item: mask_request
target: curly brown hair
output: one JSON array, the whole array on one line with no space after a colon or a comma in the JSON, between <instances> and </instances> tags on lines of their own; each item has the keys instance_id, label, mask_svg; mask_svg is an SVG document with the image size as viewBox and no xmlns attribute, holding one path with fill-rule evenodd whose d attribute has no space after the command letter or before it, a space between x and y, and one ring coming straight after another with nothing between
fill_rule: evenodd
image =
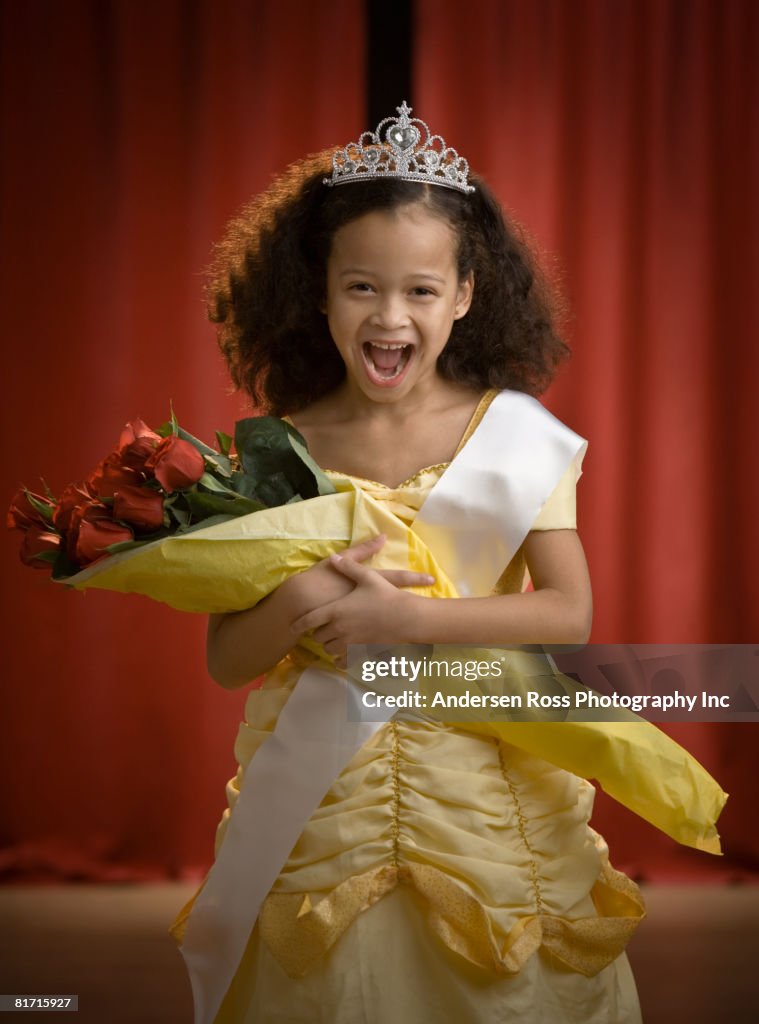
<instances>
[{"instance_id":1,"label":"curly brown hair","mask_svg":"<svg viewBox=\"0 0 759 1024\"><path fill-rule=\"evenodd\" d=\"M210 319L219 325L219 344L236 388L245 390L260 409L275 415L293 414L340 385L346 370L331 336L323 309L326 292L326 266L335 233L346 224L366 214L419 203L451 225L458 239L457 266L460 281L473 271L475 284L472 304L466 316L456 321L437 365L442 377L481 389L515 389L535 395L543 392L570 351L555 329L561 308L556 289L548 286L517 224L506 218L495 198L479 176L469 175L476 190L469 195L449 188L387 178L329 188L322 181L331 168L331 149L294 164L232 220L215 252L208 290Z\"/></svg>"}]
</instances>

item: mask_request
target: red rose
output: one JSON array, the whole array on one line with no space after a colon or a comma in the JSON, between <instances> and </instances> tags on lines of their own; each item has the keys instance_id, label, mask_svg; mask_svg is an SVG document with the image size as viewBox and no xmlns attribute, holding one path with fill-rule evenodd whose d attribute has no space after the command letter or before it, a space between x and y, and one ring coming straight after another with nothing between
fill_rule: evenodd
<instances>
[{"instance_id":1,"label":"red rose","mask_svg":"<svg viewBox=\"0 0 759 1024\"><path fill-rule=\"evenodd\" d=\"M139 418L138 418L127 423L121 433L118 447L120 451L138 439L145 438L152 442L154 447L162 440L160 436L150 428Z\"/></svg>"},{"instance_id":2,"label":"red rose","mask_svg":"<svg viewBox=\"0 0 759 1024\"><path fill-rule=\"evenodd\" d=\"M124 485L116 491L112 510L114 519L123 521L138 529L146 531L155 531L163 525L163 496L157 491L142 487Z\"/></svg>"},{"instance_id":3,"label":"red rose","mask_svg":"<svg viewBox=\"0 0 759 1024\"><path fill-rule=\"evenodd\" d=\"M149 428L140 418L126 424L120 435L118 447L123 465L143 472L145 462L151 456L162 439L157 433Z\"/></svg>"},{"instance_id":4,"label":"red rose","mask_svg":"<svg viewBox=\"0 0 759 1024\"><path fill-rule=\"evenodd\" d=\"M68 536L68 553L71 560L83 567L108 554L104 549L109 545L135 539L132 530L128 527L105 517L98 517L94 509L90 511L91 518L85 513L76 524L76 531Z\"/></svg>"},{"instance_id":5,"label":"red rose","mask_svg":"<svg viewBox=\"0 0 759 1024\"><path fill-rule=\"evenodd\" d=\"M120 451L114 451L101 461L87 479L86 485L94 494L101 498L112 498L116 490L125 485L138 486L143 480L143 476L135 469L123 464Z\"/></svg>"},{"instance_id":6,"label":"red rose","mask_svg":"<svg viewBox=\"0 0 759 1024\"><path fill-rule=\"evenodd\" d=\"M60 496L54 514L53 521L55 526L59 531L64 532L68 530L72 515L79 506L92 504L93 495L87 487L87 483L67 484Z\"/></svg>"},{"instance_id":7,"label":"red rose","mask_svg":"<svg viewBox=\"0 0 759 1024\"><path fill-rule=\"evenodd\" d=\"M20 488L13 498L7 514L6 524L9 529L15 528L25 530L31 527L47 528L47 522L40 512L34 507L29 499L29 495L37 501L51 510L55 509L55 503L49 499L29 491L25 488Z\"/></svg>"},{"instance_id":8,"label":"red rose","mask_svg":"<svg viewBox=\"0 0 759 1024\"><path fill-rule=\"evenodd\" d=\"M123 466L140 472L144 472L145 463L152 455L161 439L156 434L154 439L148 436L139 437L119 450L120 460Z\"/></svg>"},{"instance_id":9,"label":"red rose","mask_svg":"<svg viewBox=\"0 0 759 1024\"><path fill-rule=\"evenodd\" d=\"M44 559L39 560L38 556L44 553L52 552L56 553L59 549L61 540L60 536L35 525L31 525L26 530L20 550L20 558L25 565L37 568L45 568L50 569L50 562Z\"/></svg>"},{"instance_id":10,"label":"red rose","mask_svg":"<svg viewBox=\"0 0 759 1024\"><path fill-rule=\"evenodd\" d=\"M145 465L162 439L141 420L137 419L127 424L120 434L118 447L102 460L88 478L87 485L93 493L102 498L114 497L116 490L126 485L138 487L146 477L152 476L152 470L146 470Z\"/></svg>"},{"instance_id":11,"label":"red rose","mask_svg":"<svg viewBox=\"0 0 759 1024\"><path fill-rule=\"evenodd\" d=\"M77 545L81 525L84 520L103 519L111 520L110 508L95 498L90 496L87 500L83 501L72 510L65 532L65 539L69 558L73 561L79 561L77 554Z\"/></svg>"},{"instance_id":12,"label":"red rose","mask_svg":"<svg viewBox=\"0 0 759 1024\"><path fill-rule=\"evenodd\" d=\"M144 465L147 471L152 470L162 487L168 492L189 488L199 480L205 471L204 458L194 445L174 435L164 438Z\"/></svg>"}]
</instances>

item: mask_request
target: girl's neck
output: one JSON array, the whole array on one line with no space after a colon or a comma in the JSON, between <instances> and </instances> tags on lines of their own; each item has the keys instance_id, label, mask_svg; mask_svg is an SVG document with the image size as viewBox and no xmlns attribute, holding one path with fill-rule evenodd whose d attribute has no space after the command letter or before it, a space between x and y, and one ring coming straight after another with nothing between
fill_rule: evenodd
<instances>
[{"instance_id":1,"label":"girl's neck","mask_svg":"<svg viewBox=\"0 0 759 1024\"><path fill-rule=\"evenodd\" d=\"M383 401L374 401L348 379L341 386L329 395L324 397L319 404L333 421L347 423L360 421L375 424L378 428L384 423L396 425L432 415L439 415L443 410L470 401L474 393L472 389L436 376L432 381L420 382L412 391L400 398Z\"/></svg>"},{"instance_id":2,"label":"girl's neck","mask_svg":"<svg viewBox=\"0 0 759 1024\"><path fill-rule=\"evenodd\" d=\"M476 410L482 396L481 392L452 384L425 395L414 395L414 402L364 404L341 388L295 416L294 425L304 436L313 457L324 468L375 481L391 487L412 477L422 469L450 461Z\"/></svg>"}]
</instances>

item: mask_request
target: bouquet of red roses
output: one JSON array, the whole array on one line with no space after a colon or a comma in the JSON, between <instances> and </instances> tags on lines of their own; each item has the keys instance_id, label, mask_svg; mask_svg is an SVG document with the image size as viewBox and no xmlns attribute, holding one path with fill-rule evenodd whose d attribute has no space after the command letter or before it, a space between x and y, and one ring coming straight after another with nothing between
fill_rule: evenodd
<instances>
[{"instance_id":1,"label":"bouquet of red roses","mask_svg":"<svg viewBox=\"0 0 759 1024\"><path fill-rule=\"evenodd\" d=\"M7 515L7 526L24 532L19 556L28 566L51 569L54 580L66 580L91 564L110 555L272 507L333 492L335 488L309 456L303 438L291 425L272 417L253 417L237 422L234 439L217 430L218 451L182 429L172 413L171 420L154 431L138 418L126 424L115 447L83 481L67 485L57 499L45 484L45 494L37 494L22 486L14 497Z\"/></svg>"},{"instance_id":2,"label":"bouquet of red roses","mask_svg":"<svg viewBox=\"0 0 759 1024\"><path fill-rule=\"evenodd\" d=\"M8 513L8 526L24 532L20 556L27 565L49 569L53 580L76 589L99 589L140 594L182 610L205 613L234 611L253 606L290 576L362 539L384 533L388 540L374 564L379 568L403 567L438 577L435 596L450 596L455 592L419 538L403 523L368 496L360 494L349 479L325 474L309 455L304 439L292 425L274 417L250 417L235 424L234 438L217 431L217 448L210 447L180 427L173 414L169 422L153 431L139 418L126 425L115 447L84 480L68 485L57 499L45 484L43 495L22 487L15 496Z\"/></svg>"}]
</instances>

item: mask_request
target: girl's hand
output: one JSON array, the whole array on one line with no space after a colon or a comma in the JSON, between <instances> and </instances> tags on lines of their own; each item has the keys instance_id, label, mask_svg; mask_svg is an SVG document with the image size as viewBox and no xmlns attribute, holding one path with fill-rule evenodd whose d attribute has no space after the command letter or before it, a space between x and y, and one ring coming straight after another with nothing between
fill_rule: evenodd
<instances>
[{"instance_id":1,"label":"girl's hand","mask_svg":"<svg viewBox=\"0 0 759 1024\"><path fill-rule=\"evenodd\" d=\"M347 548L339 555L329 557L310 568L288 579L279 589L286 591L292 622L308 613L348 595L355 589L355 582L348 574L339 571L340 559L346 559L354 566L370 558L382 548L387 540L383 534ZM434 583L434 579L426 575L406 570L370 570L366 572L374 572L394 588L428 586Z\"/></svg>"},{"instance_id":2,"label":"girl's hand","mask_svg":"<svg viewBox=\"0 0 759 1024\"><path fill-rule=\"evenodd\" d=\"M353 583L332 568L329 557L284 581L279 589L287 597L288 619L290 623L310 611L345 596L353 590ZM360 562L370 558L379 551L384 543L384 538L377 536L345 550L355 561Z\"/></svg>"},{"instance_id":3,"label":"girl's hand","mask_svg":"<svg viewBox=\"0 0 759 1024\"><path fill-rule=\"evenodd\" d=\"M339 571L340 562L328 558L306 570L289 578L266 598L251 609L227 614L212 614L209 619L208 636L208 666L210 675L222 686L233 689L244 685L271 668L291 650L294 642L290 624L309 613L348 597L357 586L350 573ZM386 541L383 535L353 546L343 553L344 559L375 577L394 595L400 594L396 587L429 585L433 581L423 574L399 570L372 571L363 567L360 563L379 551Z\"/></svg>"},{"instance_id":4,"label":"girl's hand","mask_svg":"<svg viewBox=\"0 0 759 1024\"><path fill-rule=\"evenodd\" d=\"M432 586L434 577L403 570L373 570L356 561L353 548L339 555L332 555L326 562L333 572L337 571L346 583L350 583L350 591L296 618L291 625L292 632L298 636L313 629L313 638L323 646L326 652L335 656L337 665L345 668L347 645L352 644L385 641L402 642L413 596L400 593L397 588L407 586Z\"/></svg>"}]
</instances>

